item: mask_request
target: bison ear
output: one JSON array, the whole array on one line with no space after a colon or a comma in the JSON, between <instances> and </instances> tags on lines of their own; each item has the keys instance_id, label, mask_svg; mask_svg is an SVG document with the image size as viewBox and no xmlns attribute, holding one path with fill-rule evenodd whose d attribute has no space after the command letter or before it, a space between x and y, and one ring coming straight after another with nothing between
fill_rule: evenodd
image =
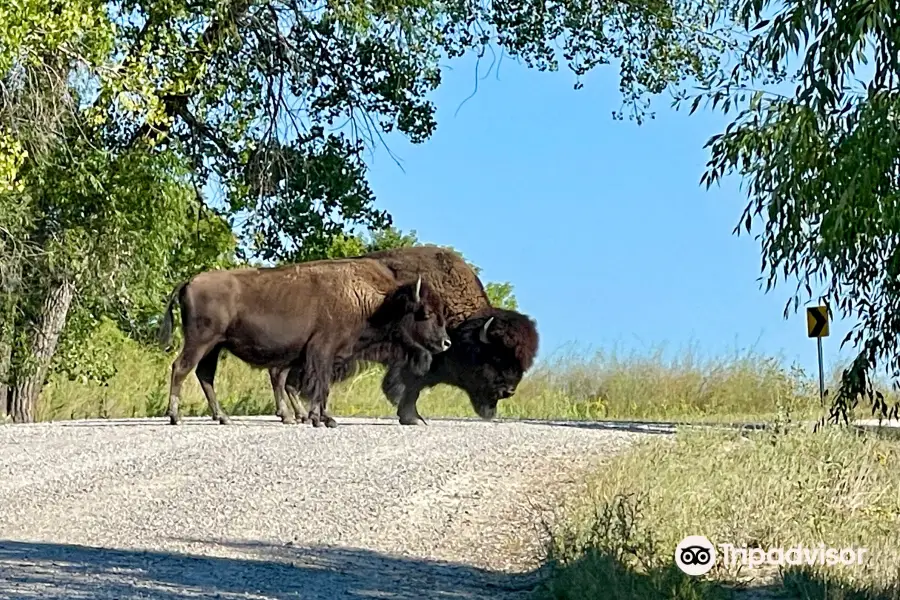
<instances>
[{"instance_id":1,"label":"bison ear","mask_svg":"<svg viewBox=\"0 0 900 600\"><path fill-rule=\"evenodd\" d=\"M479 333L479 339L482 343L486 344L490 343L487 337L487 333L490 325L494 318L495 317L490 317L485 323Z\"/></svg>"},{"instance_id":2,"label":"bison ear","mask_svg":"<svg viewBox=\"0 0 900 600\"><path fill-rule=\"evenodd\" d=\"M421 302L421 290L422 278L420 273L417 279L413 297L414 302L417 304Z\"/></svg>"}]
</instances>

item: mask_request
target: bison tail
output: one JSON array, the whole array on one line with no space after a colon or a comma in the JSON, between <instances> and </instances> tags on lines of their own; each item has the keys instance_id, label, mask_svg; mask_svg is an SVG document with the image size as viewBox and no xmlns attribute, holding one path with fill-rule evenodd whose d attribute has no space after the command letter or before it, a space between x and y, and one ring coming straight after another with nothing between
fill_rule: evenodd
<instances>
[{"instance_id":1,"label":"bison tail","mask_svg":"<svg viewBox=\"0 0 900 600\"><path fill-rule=\"evenodd\" d=\"M180 299L181 293L188 282L184 281L176 286L169 298L163 313L163 317L160 323L157 335L158 342L164 351L169 351L173 336L174 321L173 314L173 310L176 297Z\"/></svg>"}]
</instances>

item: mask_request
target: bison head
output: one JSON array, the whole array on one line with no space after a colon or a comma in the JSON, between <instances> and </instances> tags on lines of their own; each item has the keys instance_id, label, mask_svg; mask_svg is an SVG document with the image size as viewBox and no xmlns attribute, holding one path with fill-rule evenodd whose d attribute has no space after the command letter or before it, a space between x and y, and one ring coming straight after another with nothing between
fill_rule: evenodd
<instances>
[{"instance_id":1,"label":"bison head","mask_svg":"<svg viewBox=\"0 0 900 600\"><path fill-rule=\"evenodd\" d=\"M495 416L498 401L513 396L524 374L532 365L537 351L538 337L534 321L518 312L493 308L480 315L471 317L459 325L455 331L453 352L455 377L468 394L474 410L482 419L489 420Z\"/></svg>"},{"instance_id":2,"label":"bison head","mask_svg":"<svg viewBox=\"0 0 900 600\"><path fill-rule=\"evenodd\" d=\"M392 293L385 303L392 320L395 320L401 333L433 354L444 352L451 346L451 340L447 333L444 313L445 309L442 298L419 276L415 282L403 284Z\"/></svg>"}]
</instances>

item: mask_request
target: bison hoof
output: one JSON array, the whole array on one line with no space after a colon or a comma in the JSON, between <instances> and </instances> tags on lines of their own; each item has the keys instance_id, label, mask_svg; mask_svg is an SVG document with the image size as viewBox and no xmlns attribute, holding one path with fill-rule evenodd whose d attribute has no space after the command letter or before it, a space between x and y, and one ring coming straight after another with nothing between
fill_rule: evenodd
<instances>
[{"instance_id":1,"label":"bison hoof","mask_svg":"<svg viewBox=\"0 0 900 600\"><path fill-rule=\"evenodd\" d=\"M417 415L409 417L401 416L399 419L401 425L418 425L427 426L427 422L419 416Z\"/></svg>"},{"instance_id":2,"label":"bison hoof","mask_svg":"<svg viewBox=\"0 0 900 600\"><path fill-rule=\"evenodd\" d=\"M171 415L170 413L169 417L171 426L172 425L180 425L182 422L182 418L178 415Z\"/></svg>"},{"instance_id":3,"label":"bison hoof","mask_svg":"<svg viewBox=\"0 0 900 600\"><path fill-rule=\"evenodd\" d=\"M296 419L298 423L303 424L307 423L308 419L308 417L304 415L296 415Z\"/></svg>"},{"instance_id":4,"label":"bison hoof","mask_svg":"<svg viewBox=\"0 0 900 600\"><path fill-rule=\"evenodd\" d=\"M335 419L334 419L330 416L325 416L323 420L324 423L326 427L331 428L337 427L337 423Z\"/></svg>"},{"instance_id":5,"label":"bison hoof","mask_svg":"<svg viewBox=\"0 0 900 600\"><path fill-rule=\"evenodd\" d=\"M225 415L219 415L217 419L219 423L223 425L227 425L231 424L231 420L229 416Z\"/></svg>"},{"instance_id":6,"label":"bison hoof","mask_svg":"<svg viewBox=\"0 0 900 600\"><path fill-rule=\"evenodd\" d=\"M281 417L281 422L286 425L291 425L296 424L296 420L293 416L289 415L286 415Z\"/></svg>"}]
</instances>

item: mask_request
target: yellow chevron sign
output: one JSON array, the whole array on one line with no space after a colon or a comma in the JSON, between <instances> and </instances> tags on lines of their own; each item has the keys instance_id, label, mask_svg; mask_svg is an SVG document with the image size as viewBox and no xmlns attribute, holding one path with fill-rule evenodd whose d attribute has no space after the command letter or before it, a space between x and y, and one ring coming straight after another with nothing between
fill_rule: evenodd
<instances>
[{"instance_id":1,"label":"yellow chevron sign","mask_svg":"<svg viewBox=\"0 0 900 600\"><path fill-rule=\"evenodd\" d=\"M829 324L827 307L823 306L816 306L807 308L808 337L812 338L829 337Z\"/></svg>"}]
</instances>

